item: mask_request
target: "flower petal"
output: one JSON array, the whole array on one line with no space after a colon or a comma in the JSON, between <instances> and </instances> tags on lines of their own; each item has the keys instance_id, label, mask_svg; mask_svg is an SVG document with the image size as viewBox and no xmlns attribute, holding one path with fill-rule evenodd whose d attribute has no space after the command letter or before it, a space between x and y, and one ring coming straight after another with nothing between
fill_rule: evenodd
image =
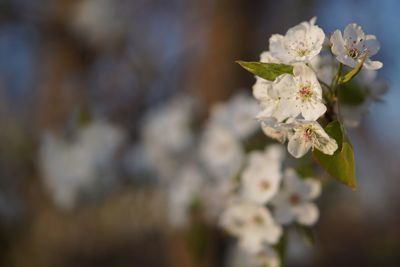
<instances>
[{"instance_id":1,"label":"flower petal","mask_svg":"<svg viewBox=\"0 0 400 267\"><path fill-rule=\"evenodd\" d=\"M282 234L282 230L281 226L275 223L266 228L264 232L264 240L268 242L270 244L276 244L279 240Z\"/></svg>"},{"instance_id":2,"label":"flower petal","mask_svg":"<svg viewBox=\"0 0 400 267\"><path fill-rule=\"evenodd\" d=\"M351 42L356 41L357 41L362 38L363 40L364 38L364 33L361 27L361 26L358 25L354 23L350 23L352 24L347 25L344 31L344 32L343 36L345 40L350 40Z\"/></svg>"},{"instance_id":3,"label":"flower petal","mask_svg":"<svg viewBox=\"0 0 400 267\"><path fill-rule=\"evenodd\" d=\"M276 205L273 213L275 220L279 223L285 225L289 224L294 221L295 218L293 213L291 209L292 207L289 205L288 204L286 205L282 203L278 204L280 205Z\"/></svg>"},{"instance_id":4,"label":"flower petal","mask_svg":"<svg viewBox=\"0 0 400 267\"><path fill-rule=\"evenodd\" d=\"M268 90L269 90L272 84L272 82L258 77L256 77L256 83L254 84L252 89L254 98L260 101L265 100L263 99L267 100L271 97L268 94Z\"/></svg>"},{"instance_id":5,"label":"flower petal","mask_svg":"<svg viewBox=\"0 0 400 267\"><path fill-rule=\"evenodd\" d=\"M239 240L239 246L244 250L252 254L256 254L260 252L262 250L263 246L263 240L260 238L258 238L253 235L249 235L243 234Z\"/></svg>"},{"instance_id":6,"label":"flower petal","mask_svg":"<svg viewBox=\"0 0 400 267\"><path fill-rule=\"evenodd\" d=\"M316 205L312 203L302 203L294 208L297 216L297 220L300 224L308 226L315 224L319 217L319 211Z\"/></svg>"},{"instance_id":7,"label":"flower petal","mask_svg":"<svg viewBox=\"0 0 400 267\"><path fill-rule=\"evenodd\" d=\"M331 44L332 42L332 47L331 49L333 54L334 54L337 56L344 54L346 54L345 45L342 36L341 32L338 30L336 30L332 35L330 39Z\"/></svg>"},{"instance_id":8,"label":"flower petal","mask_svg":"<svg viewBox=\"0 0 400 267\"><path fill-rule=\"evenodd\" d=\"M284 41L284 36L279 34L274 34L270 37L269 41L269 45L270 53L273 58L275 58L283 63L289 63L291 59L291 57L287 52L285 48Z\"/></svg>"},{"instance_id":9,"label":"flower petal","mask_svg":"<svg viewBox=\"0 0 400 267\"><path fill-rule=\"evenodd\" d=\"M358 61L357 61L350 57L346 54L345 55L341 54L342 55L337 56L337 60L347 66L352 67L350 68L354 68L358 65Z\"/></svg>"},{"instance_id":10,"label":"flower petal","mask_svg":"<svg viewBox=\"0 0 400 267\"><path fill-rule=\"evenodd\" d=\"M308 190L307 190L308 192L306 197L309 201L310 200L317 198L321 193L321 182L318 180L311 178L307 178L309 179L305 179L304 182L305 183Z\"/></svg>"},{"instance_id":11,"label":"flower petal","mask_svg":"<svg viewBox=\"0 0 400 267\"><path fill-rule=\"evenodd\" d=\"M274 58L269 51L265 51L261 53L260 58L260 62L267 63L281 63L278 59Z\"/></svg>"},{"instance_id":12,"label":"flower petal","mask_svg":"<svg viewBox=\"0 0 400 267\"><path fill-rule=\"evenodd\" d=\"M379 61L372 61L369 59L367 59L364 63L364 65L363 65L366 69L373 70L377 70L383 67L383 63Z\"/></svg>"},{"instance_id":13,"label":"flower petal","mask_svg":"<svg viewBox=\"0 0 400 267\"><path fill-rule=\"evenodd\" d=\"M299 131L289 138L288 146L288 150L290 154L296 158L299 158L305 155L310 149L312 145L312 144L311 140L307 140L303 135L303 131Z\"/></svg>"},{"instance_id":14,"label":"flower petal","mask_svg":"<svg viewBox=\"0 0 400 267\"><path fill-rule=\"evenodd\" d=\"M365 45L368 51L368 56L370 57L374 55L378 52L380 48L380 44L378 40L377 41L376 36L372 35L368 35L365 37L366 39L364 42Z\"/></svg>"},{"instance_id":15,"label":"flower petal","mask_svg":"<svg viewBox=\"0 0 400 267\"><path fill-rule=\"evenodd\" d=\"M325 105L323 103L315 101L310 102L302 104L302 116L303 116L305 120L312 121L316 120L320 117L325 113L327 109Z\"/></svg>"}]
</instances>

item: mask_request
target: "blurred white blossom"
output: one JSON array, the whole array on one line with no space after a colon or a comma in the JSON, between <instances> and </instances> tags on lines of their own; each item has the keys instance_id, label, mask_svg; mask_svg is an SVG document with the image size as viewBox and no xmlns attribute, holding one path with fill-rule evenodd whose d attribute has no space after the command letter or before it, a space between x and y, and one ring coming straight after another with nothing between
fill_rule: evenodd
<instances>
[{"instance_id":1,"label":"blurred white blossom","mask_svg":"<svg viewBox=\"0 0 400 267\"><path fill-rule=\"evenodd\" d=\"M232 178L237 175L243 163L244 157L244 153L243 148L238 139L233 135L232 131L218 125L210 125L203 134L199 149L199 156L204 165L209 173L218 179L227 179Z\"/></svg>"},{"instance_id":2,"label":"blurred white blossom","mask_svg":"<svg viewBox=\"0 0 400 267\"><path fill-rule=\"evenodd\" d=\"M282 188L272 201L271 203L274 208L274 216L278 223L289 224L293 222L297 222L303 225L313 225L318 219L319 215L319 211L316 205L310 202L319 196L321 192L321 184L318 180L310 178L301 179L293 169L286 169L284 175Z\"/></svg>"},{"instance_id":3,"label":"blurred white blossom","mask_svg":"<svg viewBox=\"0 0 400 267\"><path fill-rule=\"evenodd\" d=\"M356 104L350 103L341 102L339 110L340 115L345 126L350 127L358 127L361 122L363 117L368 113L370 105L375 101L377 102L381 101L382 97L388 90L388 85L383 81L377 78L377 71L371 70L363 69L355 79L353 86L355 86L354 90L358 90L358 93L362 95L361 97L363 98L361 102Z\"/></svg>"},{"instance_id":4,"label":"blurred white blossom","mask_svg":"<svg viewBox=\"0 0 400 267\"><path fill-rule=\"evenodd\" d=\"M221 216L221 225L234 236L238 237L240 247L249 253L256 254L262 252L265 245L274 244L278 241L282 233L282 228L274 220L266 207L248 202L243 202L239 201L231 203L223 213Z\"/></svg>"},{"instance_id":5,"label":"blurred white blossom","mask_svg":"<svg viewBox=\"0 0 400 267\"><path fill-rule=\"evenodd\" d=\"M182 227L186 225L188 221L188 217L190 208L196 201L200 201L202 190L203 185L206 180L202 173L195 164L188 163L178 172L177 176L173 179L169 185L168 190L168 216L170 224L175 227Z\"/></svg>"},{"instance_id":6,"label":"blurred white blossom","mask_svg":"<svg viewBox=\"0 0 400 267\"><path fill-rule=\"evenodd\" d=\"M120 10L121 6L119 5L115 5L113 0L83 0L78 2L77 3L73 15L72 22L72 26L80 36L87 39L92 44L98 45L101 44L108 43L117 39L127 30L127 17L123 16L123 10Z\"/></svg>"},{"instance_id":7,"label":"blurred white blossom","mask_svg":"<svg viewBox=\"0 0 400 267\"><path fill-rule=\"evenodd\" d=\"M249 153L247 165L243 171L242 176L242 197L247 200L260 204L266 204L278 191L282 175L282 163L284 156L284 151L282 147L278 145L270 145L262 152L256 151Z\"/></svg>"},{"instance_id":8,"label":"blurred white blossom","mask_svg":"<svg viewBox=\"0 0 400 267\"><path fill-rule=\"evenodd\" d=\"M216 105L212 108L209 123L211 124L215 124L230 130L234 136L240 139L244 139L248 137L255 132L258 128L257 122L254 119L254 118L258 111L258 106L256 102L249 96L243 93L240 93L230 98L226 103L220 103Z\"/></svg>"},{"instance_id":9,"label":"blurred white blossom","mask_svg":"<svg viewBox=\"0 0 400 267\"><path fill-rule=\"evenodd\" d=\"M179 157L183 155L193 142L193 134L190 127L191 123L193 103L188 97L176 97L162 106L152 111L146 117L142 126L141 134L143 145L144 155L152 169L160 178L165 179L174 175L178 166Z\"/></svg>"},{"instance_id":10,"label":"blurred white blossom","mask_svg":"<svg viewBox=\"0 0 400 267\"><path fill-rule=\"evenodd\" d=\"M82 128L77 135L75 140L69 141L59 136L52 133L45 134L42 141L39 153L39 166L44 178L44 183L56 204L62 208L69 209L74 207L81 191L89 190L95 188L95 183L101 179L112 179L114 174L113 169L113 161L117 150L124 141L124 133L118 128L104 122L96 121Z\"/></svg>"}]
</instances>

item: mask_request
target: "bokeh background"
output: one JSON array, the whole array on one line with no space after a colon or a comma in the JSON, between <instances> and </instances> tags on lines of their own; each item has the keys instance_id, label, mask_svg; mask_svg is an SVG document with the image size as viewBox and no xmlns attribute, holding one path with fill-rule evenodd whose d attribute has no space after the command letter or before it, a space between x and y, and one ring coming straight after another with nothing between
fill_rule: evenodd
<instances>
[{"instance_id":1,"label":"bokeh background","mask_svg":"<svg viewBox=\"0 0 400 267\"><path fill-rule=\"evenodd\" d=\"M142 158L135 148L140 141L143 119L153 110L181 94L189 95L196 99L196 117L200 122L206 118L212 105L225 100L237 92L249 91L255 79L233 62L238 59L257 60L261 51L266 50L270 33L283 33L290 27L313 16L318 16L318 23L328 34L353 22L360 24L367 33L376 34L381 43L381 50L376 58L384 63L384 68L378 72L391 86L383 102L372 105L360 128L349 131L355 147L359 188L354 192L334 182L320 198L321 218L316 227L316 246L299 245L292 248L287 266L400 266L400 105L400 32L400 2L396 0L251 0L0 0L0 264L5 267L20 266L116 266L225 266L229 254L218 230L212 229L203 234L214 238L207 241L200 261L196 261L187 246L185 230L171 230L167 225L162 189L149 177L136 175ZM90 153L58 159L58 147L68 146L53 137L55 133L69 140L79 139L79 127L93 120L101 122L86 137L90 142ZM81 162L93 161L87 157L97 157L92 163L102 166L93 179L88 177L82 188L69 180L76 176L89 174ZM77 174L63 177L63 168L73 169ZM61 173L53 180L45 179L45 173ZM167 125L160 133L160 140L169 130ZM76 150L86 147L78 141ZM115 128L108 128L104 120ZM96 134L104 129L105 135ZM184 105L178 100L175 105Z\"/></svg>"}]
</instances>

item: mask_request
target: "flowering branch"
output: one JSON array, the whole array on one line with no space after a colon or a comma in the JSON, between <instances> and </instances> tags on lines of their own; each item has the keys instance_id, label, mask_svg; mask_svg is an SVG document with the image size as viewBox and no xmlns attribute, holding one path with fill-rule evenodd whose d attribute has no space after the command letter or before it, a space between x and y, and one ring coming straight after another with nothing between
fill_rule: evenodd
<instances>
[{"instance_id":1,"label":"flowering branch","mask_svg":"<svg viewBox=\"0 0 400 267\"><path fill-rule=\"evenodd\" d=\"M356 186L354 152L349 139L346 135L344 126L351 125L346 108L347 103L363 104L366 100L366 94L360 93L353 82L363 70L377 70L384 65L380 62L369 59L379 51L379 44L374 35L365 35L360 26L356 24L349 24L342 33L337 29L329 39L329 44L324 45L325 35L322 29L315 24L316 17L307 22L303 22L287 31L286 35L274 34L269 40L269 50L261 54L260 62L236 61L246 70L256 75L256 82L253 87L253 95L259 103L261 110L256 117L266 135L282 143L288 141L287 148L292 157L301 158L311 149L315 161L333 177L354 190ZM255 255L265 255L261 259L264 265L278 266L276 259L281 253L276 244L281 236L285 236L285 229L279 226L294 223L305 226L313 225L318 217L318 210L314 204L310 202L320 194L320 182L311 178L301 179L295 169L287 168L282 174L280 170L283 159L282 154L276 146L269 146L262 155L258 152L251 152L249 164L242 174L239 195L222 216L222 224L229 232L238 237L242 248ZM331 63L334 56L339 63L336 70ZM270 252L273 245L279 253ZM268 208L272 208L272 219ZM321 121L327 126L322 128ZM329 53L324 53L324 49L328 49ZM346 74L341 74L350 68Z\"/></svg>"}]
</instances>

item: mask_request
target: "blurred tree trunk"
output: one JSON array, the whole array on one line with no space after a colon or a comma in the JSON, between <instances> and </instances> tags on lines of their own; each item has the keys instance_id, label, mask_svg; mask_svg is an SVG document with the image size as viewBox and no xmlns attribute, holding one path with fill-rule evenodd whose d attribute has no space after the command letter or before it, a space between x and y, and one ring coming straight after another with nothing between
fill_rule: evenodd
<instances>
[{"instance_id":1,"label":"blurred tree trunk","mask_svg":"<svg viewBox=\"0 0 400 267\"><path fill-rule=\"evenodd\" d=\"M250 57L250 48L254 46L257 38L257 33L255 25L258 25L261 18L264 13L267 1L229 0L220 0L215 3L209 19L204 19L203 23L200 27L205 34L205 47L202 48L202 53L188 73L188 88L193 88L205 105L209 106L218 101L225 100L235 89L251 84L251 76L245 74L235 62L235 60ZM202 1L196 1L199 10L205 3ZM196 32L191 32L191 34L196 34ZM188 38L194 38L189 35Z\"/></svg>"}]
</instances>

